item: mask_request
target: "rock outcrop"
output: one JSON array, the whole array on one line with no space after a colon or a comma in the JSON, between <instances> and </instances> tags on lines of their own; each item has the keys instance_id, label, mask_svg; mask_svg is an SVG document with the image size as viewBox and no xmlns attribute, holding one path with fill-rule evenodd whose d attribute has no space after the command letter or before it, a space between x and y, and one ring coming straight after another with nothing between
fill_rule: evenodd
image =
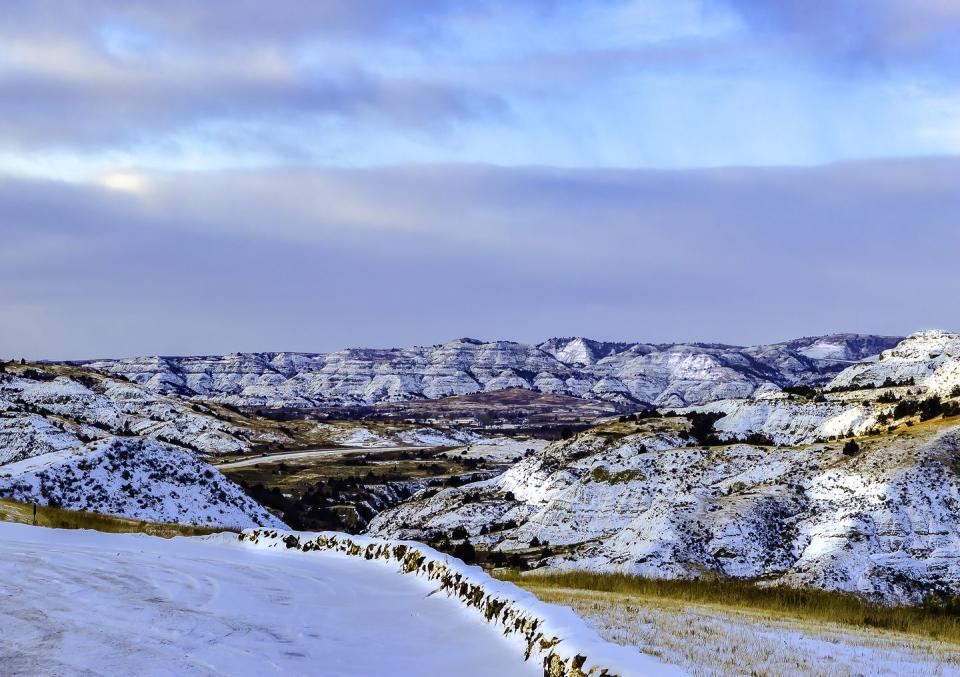
<instances>
[{"instance_id":1,"label":"rock outcrop","mask_svg":"<svg viewBox=\"0 0 960 677\"><path fill-rule=\"evenodd\" d=\"M516 387L634 405L681 406L701 404L720 399L750 396L765 389L829 380L851 362L859 361L897 344L898 338L841 334L754 347L741 347L713 344L660 344L600 342L582 338L552 339L539 345L461 339L437 346L389 349L349 349L326 354L278 353L254 353L201 357L146 357L90 362L86 366L123 377L152 390L250 407L314 407L376 403L472 394Z\"/></svg>"}]
</instances>

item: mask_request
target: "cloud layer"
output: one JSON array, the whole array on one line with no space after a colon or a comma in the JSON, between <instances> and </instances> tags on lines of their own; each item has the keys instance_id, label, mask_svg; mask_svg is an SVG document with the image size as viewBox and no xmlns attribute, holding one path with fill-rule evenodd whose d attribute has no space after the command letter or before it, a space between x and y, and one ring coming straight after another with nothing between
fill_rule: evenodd
<instances>
[{"instance_id":1,"label":"cloud layer","mask_svg":"<svg viewBox=\"0 0 960 677\"><path fill-rule=\"evenodd\" d=\"M324 350L350 345L429 343L460 335L537 340L561 333L624 339L758 341L844 329L897 333L955 322L948 302L958 293L955 264L960 163L960 12L953 0L840 0L813 4L796 0L474 0L311 0L265 3L248 0L37 0L6 3L0 27L0 354L54 357L272 349Z\"/></svg>"},{"instance_id":2,"label":"cloud layer","mask_svg":"<svg viewBox=\"0 0 960 677\"><path fill-rule=\"evenodd\" d=\"M950 0L839 0L810 11L809 3L787 0L594 0L567 2L325 0L286 3L73 0L12 3L0 24L0 168L54 176L96 171L112 163L170 168L260 166L300 162L360 165L423 162L675 167L733 164L806 164L854 158L960 152L960 12Z\"/></svg>"},{"instance_id":3,"label":"cloud layer","mask_svg":"<svg viewBox=\"0 0 960 677\"><path fill-rule=\"evenodd\" d=\"M960 159L934 159L855 163L808 169L745 169L680 171L515 169L480 166L397 167L371 170L289 170L145 175L134 192L20 179L0 183L4 244L0 259L2 354L41 357L82 357L144 353L203 353L261 349L328 350L350 345L428 344L462 335L535 341L553 335L588 334L611 339L761 341L839 330L897 333L956 323L948 299L960 295L960 280L952 273L960 240L954 221L960 205L955 185Z\"/></svg>"}]
</instances>

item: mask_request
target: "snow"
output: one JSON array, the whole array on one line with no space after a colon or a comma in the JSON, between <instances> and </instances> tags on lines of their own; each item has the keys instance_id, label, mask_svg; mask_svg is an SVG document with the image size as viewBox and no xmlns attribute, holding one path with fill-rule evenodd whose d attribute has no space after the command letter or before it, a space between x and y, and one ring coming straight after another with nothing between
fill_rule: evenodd
<instances>
[{"instance_id":1,"label":"snow","mask_svg":"<svg viewBox=\"0 0 960 677\"><path fill-rule=\"evenodd\" d=\"M946 677L960 673L960 652L954 644L904 634L864 630L828 623L806 621L741 611L716 606L604 593L542 590L541 594L549 600L558 599L570 604L605 638L623 645L641 647L702 677L722 677L726 675L789 675L799 677L822 677L826 675L865 675L889 677Z\"/></svg>"},{"instance_id":2,"label":"snow","mask_svg":"<svg viewBox=\"0 0 960 677\"><path fill-rule=\"evenodd\" d=\"M862 434L876 425L878 412L864 404L856 402L832 401L822 402L794 401L767 396L743 400L722 400L694 409L702 411L718 412L726 414L713 425L722 440L742 438L752 433L761 433L776 444L785 445L807 444L850 433Z\"/></svg>"},{"instance_id":3,"label":"snow","mask_svg":"<svg viewBox=\"0 0 960 677\"><path fill-rule=\"evenodd\" d=\"M501 624L507 637L528 630L533 655L542 654L546 662L551 652L567 663L578 656L584 657L583 671L590 675L605 669L622 676L681 677L687 673L682 670L636 650L615 645L604 640L570 608L544 603L532 594L512 584L494 579L477 566L469 566L458 560L419 543L387 540L329 532L319 534L254 530L242 534L242 541L250 548L275 549L303 548L304 556L310 557L333 550L350 553L357 560L387 568L397 573L399 564L406 576L441 581L441 590L474 608L477 618L488 618L491 625ZM490 612L487 602L497 604L497 610ZM405 555L396 555L398 546L406 549Z\"/></svg>"},{"instance_id":4,"label":"snow","mask_svg":"<svg viewBox=\"0 0 960 677\"><path fill-rule=\"evenodd\" d=\"M791 448L736 444L707 448L689 446L667 430L685 425L681 418L641 421L630 435L622 433L630 424L607 423L534 453L495 478L424 494L375 516L368 531L381 537L426 540L463 526L473 543L507 551L526 548L533 538L564 548L540 562L554 570L581 569L620 571L655 577L692 577L711 571L723 575L852 592L885 602L918 603L929 593L948 593L960 586L960 479L950 464L960 446L960 425L921 426L861 441L861 451L853 457L843 454L843 443L820 443Z\"/></svg>"},{"instance_id":5,"label":"snow","mask_svg":"<svg viewBox=\"0 0 960 677\"><path fill-rule=\"evenodd\" d=\"M171 358L144 357L92 362L88 366L124 376L141 385L163 392L181 392L233 405L276 407L311 407L329 404L364 404L477 393L513 387L536 388L548 392L628 403L650 403L672 407L701 404L719 399L750 396L760 388L823 379L839 371L840 365L820 357L830 355L856 361L895 345L897 339L844 334L747 348L721 345L685 344L604 343L583 338L550 340L538 345L501 341L484 342L462 338L437 346L387 349L350 349L324 354L260 353Z\"/></svg>"},{"instance_id":6,"label":"snow","mask_svg":"<svg viewBox=\"0 0 960 677\"><path fill-rule=\"evenodd\" d=\"M208 675L414 675L437 676L542 675L542 669L533 662L524 662L520 645L452 598L431 593L435 586L418 576L403 576L388 566L332 552L306 554L247 547L225 540L174 539L170 541L143 536L72 532L0 523L0 651L3 675L69 674Z\"/></svg>"},{"instance_id":7,"label":"snow","mask_svg":"<svg viewBox=\"0 0 960 677\"><path fill-rule=\"evenodd\" d=\"M51 380L37 380L14 374L0 375L0 392L7 416L22 421L14 424L0 423L5 426L28 426L29 415L42 416L48 419L44 430L34 430L31 435L40 441L37 445L27 444L27 450L6 454L20 458L33 453L45 453L49 446L62 446L62 440L69 436L76 447L79 438L98 438L113 434L135 434L173 442L210 454L236 453L245 451L258 442L276 441L276 436L238 427L196 410L193 404L173 395L163 395L144 387L115 380L93 372L82 372L74 368L69 376L50 374ZM0 445L7 450L15 444L5 444L0 432ZM49 418L57 417L54 431ZM0 462L4 462L4 454L0 451Z\"/></svg>"},{"instance_id":8,"label":"snow","mask_svg":"<svg viewBox=\"0 0 960 677\"><path fill-rule=\"evenodd\" d=\"M938 330L913 334L893 348L881 353L878 360L852 366L837 375L830 384L831 388L857 386L878 386L888 379L894 382L913 380L917 386L923 386L929 391L944 395L960 384L960 335Z\"/></svg>"},{"instance_id":9,"label":"snow","mask_svg":"<svg viewBox=\"0 0 960 677\"><path fill-rule=\"evenodd\" d=\"M236 485L211 466L187 451L150 440L138 438L108 438L84 446L45 454L0 466L0 496L24 502L53 503L67 509L84 510L156 522L169 522L240 529L255 526L283 527L283 523L250 498Z\"/></svg>"}]
</instances>

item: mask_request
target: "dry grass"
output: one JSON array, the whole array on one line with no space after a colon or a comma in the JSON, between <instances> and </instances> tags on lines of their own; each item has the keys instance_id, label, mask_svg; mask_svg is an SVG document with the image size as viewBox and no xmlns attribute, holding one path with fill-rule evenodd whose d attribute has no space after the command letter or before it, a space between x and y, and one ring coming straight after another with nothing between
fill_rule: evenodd
<instances>
[{"instance_id":1,"label":"dry grass","mask_svg":"<svg viewBox=\"0 0 960 677\"><path fill-rule=\"evenodd\" d=\"M696 677L717 677L729 675L760 675L774 677L858 677L877 675L888 677L946 677L960 672L960 649L957 645L886 631L859 629L816 621L781 618L778 614L624 594L527 585L544 601L571 606L605 638L616 643L635 647L668 663L680 666Z\"/></svg>"},{"instance_id":2,"label":"dry grass","mask_svg":"<svg viewBox=\"0 0 960 677\"><path fill-rule=\"evenodd\" d=\"M514 572L499 574L504 578L524 587L541 590L558 589L588 590L656 600L662 599L717 606L729 609L759 611L800 620L837 624L854 628L881 629L960 644L960 617L940 610L907 606L887 607L868 603L853 595L809 589L782 587L760 587L748 581L726 579L712 580L659 580L623 574L573 571L547 574L521 574Z\"/></svg>"},{"instance_id":3,"label":"dry grass","mask_svg":"<svg viewBox=\"0 0 960 677\"><path fill-rule=\"evenodd\" d=\"M111 533L140 533L167 538L178 536L200 536L227 530L184 525L147 522L90 512L65 510L46 506L37 506L36 519L36 526L64 529L88 529ZM33 505L4 500L0 500L0 521L34 525Z\"/></svg>"}]
</instances>

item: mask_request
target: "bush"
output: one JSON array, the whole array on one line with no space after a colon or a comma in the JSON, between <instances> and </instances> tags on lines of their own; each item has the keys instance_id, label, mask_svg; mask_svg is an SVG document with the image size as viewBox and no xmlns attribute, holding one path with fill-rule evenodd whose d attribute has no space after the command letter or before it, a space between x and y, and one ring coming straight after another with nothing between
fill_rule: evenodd
<instances>
[{"instance_id":1,"label":"bush","mask_svg":"<svg viewBox=\"0 0 960 677\"><path fill-rule=\"evenodd\" d=\"M813 387L801 385L797 385L795 386L788 386L783 388L783 392L793 395L795 395L809 399L813 399L819 392Z\"/></svg>"},{"instance_id":2,"label":"bush","mask_svg":"<svg viewBox=\"0 0 960 677\"><path fill-rule=\"evenodd\" d=\"M772 439L762 433L754 432L744 438L743 441L747 444L755 446L776 446Z\"/></svg>"},{"instance_id":3,"label":"bush","mask_svg":"<svg viewBox=\"0 0 960 677\"><path fill-rule=\"evenodd\" d=\"M915 415L920 407L917 400L907 399L899 401L894 409L893 414L894 419L899 419Z\"/></svg>"},{"instance_id":4,"label":"bush","mask_svg":"<svg viewBox=\"0 0 960 677\"><path fill-rule=\"evenodd\" d=\"M849 456L854 456L860 452L860 447L858 443L854 440L850 440L845 443L843 450L843 454Z\"/></svg>"}]
</instances>

